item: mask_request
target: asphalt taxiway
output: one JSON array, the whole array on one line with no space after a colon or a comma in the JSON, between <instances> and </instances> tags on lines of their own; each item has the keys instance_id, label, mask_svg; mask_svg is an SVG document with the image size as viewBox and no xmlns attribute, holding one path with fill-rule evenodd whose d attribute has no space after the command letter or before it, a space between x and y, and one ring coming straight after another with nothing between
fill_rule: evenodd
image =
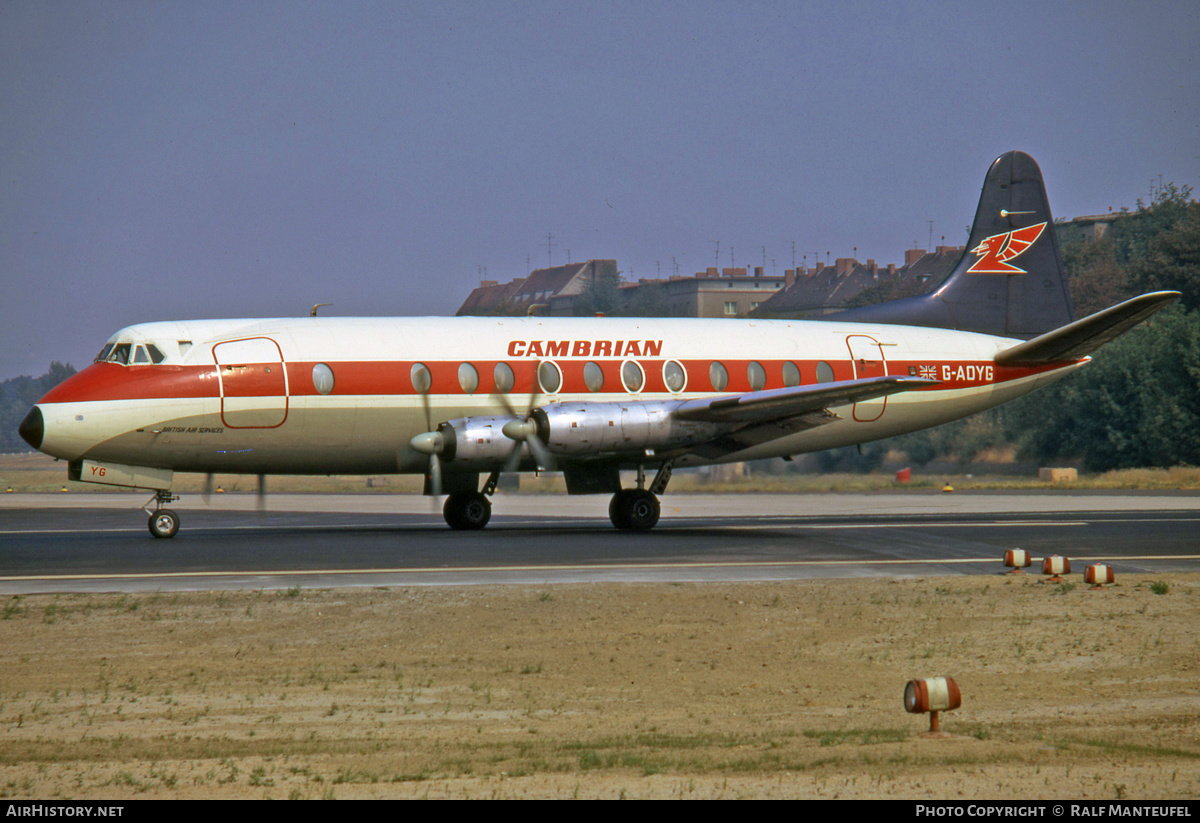
<instances>
[{"instance_id":1,"label":"asphalt taxiway","mask_svg":"<svg viewBox=\"0 0 1200 823\"><path fill-rule=\"evenodd\" d=\"M270 495L261 511L254 495L190 496L175 506L184 524L175 539L155 541L147 530L140 497L124 494L8 495L0 499L0 593L123 591L606 581L676 582L999 573L1005 550L1021 547L1035 558L1056 554L1068 557L1077 576L1091 562L1108 562L1118 575L1200 570L1200 493L1125 492L915 493L665 495L661 524L649 533L617 532L607 521L607 498L542 495L496 495L492 523L482 532L452 532L427 498L398 495Z\"/></svg>"}]
</instances>

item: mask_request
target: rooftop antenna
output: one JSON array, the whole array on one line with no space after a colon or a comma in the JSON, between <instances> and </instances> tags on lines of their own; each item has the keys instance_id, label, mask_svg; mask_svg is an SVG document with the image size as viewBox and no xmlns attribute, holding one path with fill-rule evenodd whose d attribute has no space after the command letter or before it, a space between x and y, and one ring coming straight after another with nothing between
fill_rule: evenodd
<instances>
[{"instance_id":1,"label":"rooftop antenna","mask_svg":"<svg viewBox=\"0 0 1200 823\"><path fill-rule=\"evenodd\" d=\"M548 267L552 265L552 261L551 257L552 253L552 248L558 244L553 242L553 234L548 232L547 237L548 266Z\"/></svg>"},{"instance_id":2,"label":"rooftop antenna","mask_svg":"<svg viewBox=\"0 0 1200 823\"><path fill-rule=\"evenodd\" d=\"M929 225L929 243L928 250L933 251L932 239L933 227L934 220L928 220L926 221Z\"/></svg>"},{"instance_id":3,"label":"rooftop antenna","mask_svg":"<svg viewBox=\"0 0 1200 823\"><path fill-rule=\"evenodd\" d=\"M715 256L715 265L719 266L719 260L720 240L710 240L710 242L714 243L716 247Z\"/></svg>"}]
</instances>

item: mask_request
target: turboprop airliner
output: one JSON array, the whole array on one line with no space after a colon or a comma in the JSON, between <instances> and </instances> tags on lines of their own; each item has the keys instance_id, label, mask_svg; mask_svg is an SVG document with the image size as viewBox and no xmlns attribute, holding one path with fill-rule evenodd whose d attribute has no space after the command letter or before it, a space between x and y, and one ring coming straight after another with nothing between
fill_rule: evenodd
<instances>
[{"instance_id":1,"label":"turboprop airliner","mask_svg":"<svg viewBox=\"0 0 1200 823\"><path fill-rule=\"evenodd\" d=\"M1076 321L1040 170L1030 156L1012 151L995 160L986 176L969 242L952 275L928 295L853 309L815 321L536 317L362 318L319 317L155 322L125 327L107 341L94 363L43 396L20 425L20 435L36 449L66 461L73 480L150 490L149 530L156 538L174 537L180 524L171 489L175 472L271 474L420 474L427 495L445 496L443 518L454 529L482 529L492 514L491 496L505 472L562 471L568 494L611 494L610 519L619 530L653 529L672 472L683 467L780 457L872 441L944 423L1011 400L1085 366L1091 352L1179 297L1177 292L1152 292ZM622 488L621 470L636 470L636 487Z\"/></svg>"}]
</instances>

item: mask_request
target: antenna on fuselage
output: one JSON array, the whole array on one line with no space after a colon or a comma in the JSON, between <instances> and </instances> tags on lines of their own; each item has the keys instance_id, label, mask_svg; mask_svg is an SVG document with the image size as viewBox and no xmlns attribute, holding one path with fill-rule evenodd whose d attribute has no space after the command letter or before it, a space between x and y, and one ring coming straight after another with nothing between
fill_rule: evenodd
<instances>
[{"instance_id":1,"label":"antenna on fuselage","mask_svg":"<svg viewBox=\"0 0 1200 823\"><path fill-rule=\"evenodd\" d=\"M312 306L310 312L310 316L315 318L318 314L318 311L320 307L335 305L331 303L319 303Z\"/></svg>"}]
</instances>

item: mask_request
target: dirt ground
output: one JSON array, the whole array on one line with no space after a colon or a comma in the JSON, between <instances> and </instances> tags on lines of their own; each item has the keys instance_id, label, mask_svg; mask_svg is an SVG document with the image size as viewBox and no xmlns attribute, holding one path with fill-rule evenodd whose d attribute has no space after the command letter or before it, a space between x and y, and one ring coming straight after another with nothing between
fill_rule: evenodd
<instances>
[{"instance_id":1,"label":"dirt ground","mask_svg":"<svg viewBox=\"0 0 1200 823\"><path fill-rule=\"evenodd\" d=\"M981 574L943 578L818 580L759 584L503 586L24 596L0 600L0 796L11 798L697 798L1166 799L1200 797L1200 575L1126 576L1105 591L1091 591L1075 574L1067 586L1040 582L1038 575ZM962 707L939 718L949 739L928 739L929 717L905 713L901 696L910 678L952 675L963 690Z\"/></svg>"}]
</instances>

